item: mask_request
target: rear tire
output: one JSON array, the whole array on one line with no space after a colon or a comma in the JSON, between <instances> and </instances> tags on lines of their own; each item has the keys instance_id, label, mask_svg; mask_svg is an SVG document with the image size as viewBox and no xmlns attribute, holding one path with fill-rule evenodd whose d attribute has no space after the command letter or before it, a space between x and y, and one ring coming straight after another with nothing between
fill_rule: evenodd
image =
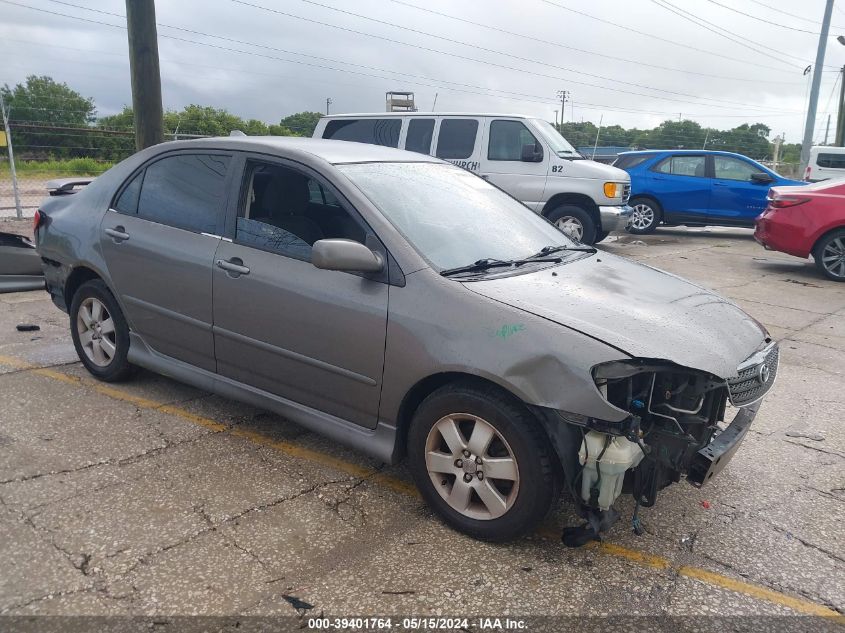
<instances>
[{"instance_id":1,"label":"rear tire","mask_svg":"<svg viewBox=\"0 0 845 633\"><path fill-rule=\"evenodd\" d=\"M428 396L415 412L408 434L408 453L410 470L417 486L426 502L451 527L476 538L491 541L512 540L534 529L549 511L559 492L559 474L549 442L538 422L526 407L510 396L491 386L464 383L444 386Z\"/></svg>"},{"instance_id":2,"label":"rear tire","mask_svg":"<svg viewBox=\"0 0 845 633\"><path fill-rule=\"evenodd\" d=\"M596 244L602 241L608 237L610 233L606 231L602 231L597 234L595 239L594 244Z\"/></svg>"},{"instance_id":3,"label":"rear tire","mask_svg":"<svg viewBox=\"0 0 845 633\"><path fill-rule=\"evenodd\" d=\"M840 282L845 282L845 228L833 231L822 237L813 249L813 255L818 269L829 279Z\"/></svg>"},{"instance_id":4,"label":"rear tire","mask_svg":"<svg viewBox=\"0 0 845 633\"><path fill-rule=\"evenodd\" d=\"M590 245L595 243L597 230L596 223L587 211L578 206L565 204L557 207L548 213L547 218L560 230L579 242Z\"/></svg>"},{"instance_id":5,"label":"rear tire","mask_svg":"<svg viewBox=\"0 0 845 633\"><path fill-rule=\"evenodd\" d=\"M631 219L631 223L627 230L633 234L648 234L653 233L662 220L662 210L659 204L650 198L640 197L635 197L629 201L629 205L633 208L633 214Z\"/></svg>"},{"instance_id":6,"label":"rear tire","mask_svg":"<svg viewBox=\"0 0 845 633\"><path fill-rule=\"evenodd\" d=\"M127 360L129 345L129 327L115 298L103 282L97 278L83 284L75 291L70 308L70 323L72 338L76 351L82 363L91 374L100 380L107 382L116 382L124 380L131 376L135 368Z\"/></svg>"}]
</instances>

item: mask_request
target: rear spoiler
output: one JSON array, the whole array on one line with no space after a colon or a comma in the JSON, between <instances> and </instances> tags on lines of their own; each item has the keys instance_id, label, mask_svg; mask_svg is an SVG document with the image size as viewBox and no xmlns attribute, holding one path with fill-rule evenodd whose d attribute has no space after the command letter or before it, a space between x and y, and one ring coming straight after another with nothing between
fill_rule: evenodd
<instances>
[{"instance_id":1,"label":"rear spoiler","mask_svg":"<svg viewBox=\"0 0 845 633\"><path fill-rule=\"evenodd\" d=\"M93 177L75 177L73 178L63 178L51 180L46 183L47 190L50 196L56 196L72 194L78 191L77 187L81 187L86 186L91 183L94 179Z\"/></svg>"}]
</instances>

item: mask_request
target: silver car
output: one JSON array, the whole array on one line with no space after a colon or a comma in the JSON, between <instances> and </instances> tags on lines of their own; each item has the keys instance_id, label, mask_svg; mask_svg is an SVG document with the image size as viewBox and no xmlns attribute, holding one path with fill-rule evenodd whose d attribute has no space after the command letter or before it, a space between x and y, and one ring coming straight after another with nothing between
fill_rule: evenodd
<instances>
[{"instance_id":1,"label":"silver car","mask_svg":"<svg viewBox=\"0 0 845 633\"><path fill-rule=\"evenodd\" d=\"M654 505L659 490L682 476L700 487L725 466L741 442L777 372L778 349L763 327L732 303L680 278L579 244L490 183L464 170L426 155L349 142L286 138L231 137L167 143L142 151L109 170L77 194L48 199L37 214L36 242L53 302L69 313L72 337L82 363L96 377L109 382L128 378L137 365L223 396L250 402L391 464L405 458L421 494L448 524L479 539L510 540L534 528L566 487L585 521L564 531L564 541L574 546L596 537L617 518L612 504L623 491L634 495L637 507Z\"/></svg>"}]
</instances>

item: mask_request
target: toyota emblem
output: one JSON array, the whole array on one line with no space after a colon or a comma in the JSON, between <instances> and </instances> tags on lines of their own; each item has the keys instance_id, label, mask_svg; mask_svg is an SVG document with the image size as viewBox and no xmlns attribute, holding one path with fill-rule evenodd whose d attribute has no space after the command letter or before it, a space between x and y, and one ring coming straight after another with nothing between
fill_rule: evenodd
<instances>
[{"instance_id":1,"label":"toyota emblem","mask_svg":"<svg viewBox=\"0 0 845 633\"><path fill-rule=\"evenodd\" d=\"M765 385L768 381L770 377L770 370L768 366L764 363L759 366L758 372L758 377L757 375L758 380L761 385Z\"/></svg>"}]
</instances>

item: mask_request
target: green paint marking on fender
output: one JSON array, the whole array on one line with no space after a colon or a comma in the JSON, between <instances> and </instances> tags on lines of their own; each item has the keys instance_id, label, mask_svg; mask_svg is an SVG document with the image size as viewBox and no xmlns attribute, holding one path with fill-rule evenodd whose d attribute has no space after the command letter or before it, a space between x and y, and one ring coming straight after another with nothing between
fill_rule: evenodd
<instances>
[{"instance_id":1,"label":"green paint marking on fender","mask_svg":"<svg viewBox=\"0 0 845 633\"><path fill-rule=\"evenodd\" d=\"M524 324L506 324L494 332L495 336L500 338L504 340L517 333L525 330Z\"/></svg>"}]
</instances>

